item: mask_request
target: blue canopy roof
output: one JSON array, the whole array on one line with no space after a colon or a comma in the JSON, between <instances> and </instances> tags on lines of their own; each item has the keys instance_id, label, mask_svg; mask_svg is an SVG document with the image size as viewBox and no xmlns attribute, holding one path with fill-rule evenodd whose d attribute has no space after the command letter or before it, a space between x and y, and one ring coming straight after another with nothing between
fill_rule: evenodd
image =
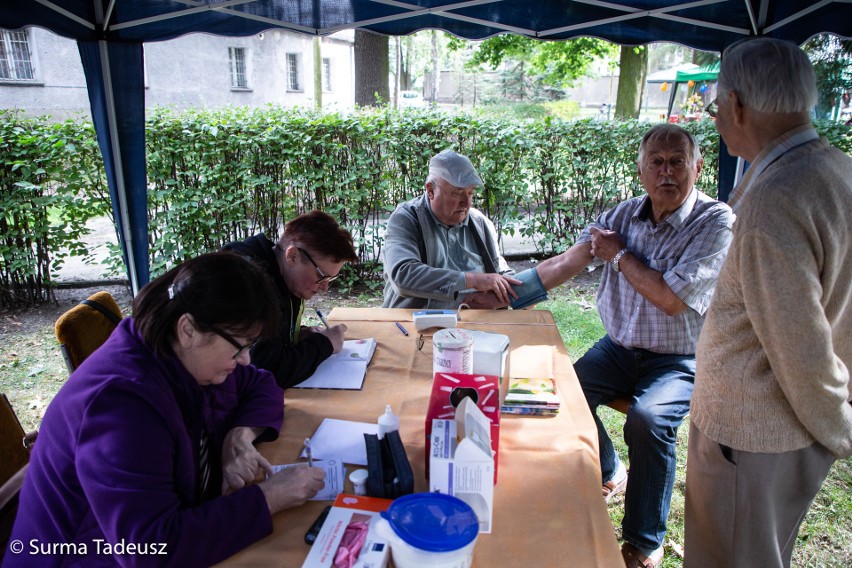
<instances>
[{"instance_id":1,"label":"blue canopy roof","mask_svg":"<svg viewBox=\"0 0 852 568\"><path fill-rule=\"evenodd\" d=\"M514 33L545 40L560 40L583 36L603 38L622 45L637 45L657 41L674 42L702 50L720 51L733 42L753 34L789 39L799 44L819 33L828 32L852 38L852 3L848 0L823 0L815 2L792 0L635 0L623 1L583 0L61 0L0 0L0 27L12 29L36 25L77 41L86 75L94 122L104 160L128 275L135 292L148 281L145 150L143 42L160 41L195 32L244 37L277 27L310 35L327 35L343 29L360 28L387 35L406 35L422 29L437 28L467 39L481 39L502 33ZM720 183L731 188L733 167L720 163Z\"/></svg>"},{"instance_id":2,"label":"blue canopy roof","mask_svg":"<svg viewBox=\"0 0 852 568\"><path fill-rule=\"evenodd\" d=\"M73 39L129 42L166 40L194 31L233 36L251 35L275 27L313 35L327 35L346 28L361 28L388 35L406 35L422 29L437 28L468 39L480 39L507 32L541 39L556 40L592 35L621 44L636 45L656 41L671 41L704 50L718 51L745 35L763 35L780 37L801 43L818 33L829 31L845 36L852 35L849 1L709 0L685 1L643 0L621 1L573 0L318 0L5 0L0 26L12 28L36 24Z\"/></svg>"}]
</instances>

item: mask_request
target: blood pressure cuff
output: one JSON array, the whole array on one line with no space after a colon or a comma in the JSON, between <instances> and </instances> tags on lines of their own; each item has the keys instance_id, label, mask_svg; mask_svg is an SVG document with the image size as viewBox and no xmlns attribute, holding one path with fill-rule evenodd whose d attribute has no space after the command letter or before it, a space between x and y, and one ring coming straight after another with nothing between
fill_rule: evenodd
<instances>
[{"instance_id":1,"label":"blood pressure cuff","mask_svg":"<svg viewBox=\"0 0 852 568\"><path fill-rule=\"evenodd\" d=\"M522 285L513 285L512 287L519 297L510 304L513 309L522 309L548 299L548 295L535 268L530 268L518 274L513 275L513 278L523 281Z\"/></svg>"},{"instance_id":2,"label":"blood pressure cuff","mask_svg":"<svg viewBox=\"0 0 852 568\"><path fill-rule=\"evenodd\" d=\"M390 499L413 493L414 484L413 473L398 431L392 431L385 434L381 440L374 434L364 434L367 452L368 470L368 476L366 484L368 496Z\"/></svg>"}]
</instances>

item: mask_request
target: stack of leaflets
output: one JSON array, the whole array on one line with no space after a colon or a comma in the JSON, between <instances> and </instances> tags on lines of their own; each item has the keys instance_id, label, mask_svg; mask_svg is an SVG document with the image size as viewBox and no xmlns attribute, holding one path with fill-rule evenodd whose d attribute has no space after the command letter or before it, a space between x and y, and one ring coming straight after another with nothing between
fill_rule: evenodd
<instances>
[{"instance_id":1,"label":"stack of leaflets","mask_svg":"<svg viewBox=\"0 0 852 568\"><path fill-rule=\"evenodd\" d=\"M510 414L544 416L551 416L558 413L560 406L560 398L557 392L555 379L550 378L511 378L507 395L501 408L502 414Z\"/></svg>"}]
</instances>

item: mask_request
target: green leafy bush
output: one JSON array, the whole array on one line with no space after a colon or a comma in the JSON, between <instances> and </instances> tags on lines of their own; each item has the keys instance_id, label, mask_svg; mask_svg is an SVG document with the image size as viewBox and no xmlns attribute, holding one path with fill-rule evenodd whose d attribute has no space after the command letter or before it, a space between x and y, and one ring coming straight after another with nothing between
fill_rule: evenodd
<instances>
[{"instance_id":1,"label":"green leafy bush","mask_svg":"<svg viewBox=\"0 0 852 568\"><path fill-rule=\"evenodd\" d=\"M51 124L45 119L26 118L19 112L0 110L0 307L38 304L51 298L51 271L61 266L65 258L72 255L85 257L88 253L81 239L86 232L85 223L89 218L109 214L108 192L101 159L91 123L69 121Z\"/></svg>"}]
</instances>

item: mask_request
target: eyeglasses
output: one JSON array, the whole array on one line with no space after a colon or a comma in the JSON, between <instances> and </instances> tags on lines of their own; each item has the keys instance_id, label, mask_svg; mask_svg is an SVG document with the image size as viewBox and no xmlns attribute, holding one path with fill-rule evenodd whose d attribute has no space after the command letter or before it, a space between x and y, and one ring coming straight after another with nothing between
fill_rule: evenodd
<instances>
[{"instance_id":1,"label":"eyeglasses","mask_svg":"<svg viewBox=\"0 0 852 568\"><path fill-rule=\"evenodd\" d=\"M710 117L715 119L717 115L718 111L718 103L717 105L718 97L710 103L705 107L705 111Z\"/></svg>"},{"instance_id":2,"label":"eyeglasses","mask_svg":"<svg viewBox=\"0 0 852 568\"><path fill-rule=\"evenodd\" d=\"M237 352L232 356L232 360L236 360L245 352L254 348L257 344L259 340L257 339L248 344L242 345L230 334L220 329L215 328L211 328L213 332L220 336L236 348L237 348Z\"/></svg>"},{"instance_id":3,"label":"eyeglasses","mask_svg":"<svg viewBox=\"0 0 852 568\"><path fill-rule=\"evenodd\" d=\"M305 255L305 256L310 262L314 267L317 273L321 277L315 282L318 284L322 282L331 282L337 279L339 275L330 276L325 274L311 257L308 252L300 247L297 247L299 251Z\"/></svg>"}]
</instances>

